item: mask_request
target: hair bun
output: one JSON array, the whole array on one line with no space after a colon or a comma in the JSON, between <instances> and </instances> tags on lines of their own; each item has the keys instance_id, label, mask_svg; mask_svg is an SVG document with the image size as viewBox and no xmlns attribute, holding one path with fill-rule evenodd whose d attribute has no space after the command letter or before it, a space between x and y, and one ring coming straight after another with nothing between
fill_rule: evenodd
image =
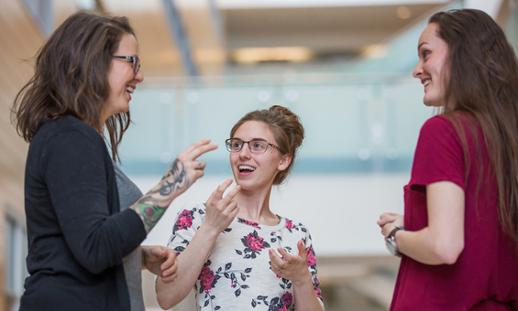
<instances>
[{"instance_id":1,"label":"hair bun","mask_svg":"<svg viewBox=\"0 0 518 311\"><path fill-rule=\"evenodd\" d=\"M301 146L304 138L304 129L298 116L286 107L279 105L272 105L268 110L274 114L279 116L281 123L285 126L281 126L289 136L291 145L294 150Z\"/></svg>"}]
</instances>

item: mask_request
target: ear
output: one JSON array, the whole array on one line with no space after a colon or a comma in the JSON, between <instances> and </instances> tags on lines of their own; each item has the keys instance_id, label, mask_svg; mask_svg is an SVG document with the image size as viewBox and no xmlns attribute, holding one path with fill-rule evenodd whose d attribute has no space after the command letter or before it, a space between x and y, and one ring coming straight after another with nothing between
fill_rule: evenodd
<instances>
[{"instance_id":1,"label":"ear","mask_svg":"<svg viewBox=\"0 0 518 311\"><path fill-rule=\"evenodd\" d=\"M283 171L287 169L291 163L292 159L292 157L293 156L285 154L287 155L283 155L278 165L278 168L276 168L280 171Z\"/></svg>"}]
</instances>

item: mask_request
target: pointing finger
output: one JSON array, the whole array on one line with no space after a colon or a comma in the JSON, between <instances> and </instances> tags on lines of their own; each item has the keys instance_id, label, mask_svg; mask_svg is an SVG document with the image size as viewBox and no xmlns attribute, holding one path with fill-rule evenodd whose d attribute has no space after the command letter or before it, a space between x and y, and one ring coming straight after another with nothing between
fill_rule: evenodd
<instances>
[{"instance_id":1,"label":"pointing finger","mask_svg":"<svg viewBox=\"0 0 518 311\"><path fill-rule=\"evenodd\" d=\"M195 160L200 156L210 151L212 151L218 148L219 147L215 144L210 143L197 147L189 153L192 160Z\"/></svg>"},{"instance_id":2,"label":"pointing finger","mask_svg":"<svg viewBox=\"0 0 518 311\"><path fill-rule=\"evenodd\" d=\"M203 139L189 146L185 151L185 153L190 153L195 149L201 146L206 145L210 143L210 139Z\"/></svg>"},{"instance_id":3,"label":"pointing finger","mask_svg":"<svg viewBox=\"0 0 518 311\"><path fill-rule=\"evenodd\" d=\"M216 188L209 197L210 198L206 201L208 202L212 202L215 200L219 200L221 199L223 194L228 187L232 184L233 180L229 178L230 179L227 179Z\"/></svg>"},{"instance_id":4,"label":"pointing finger","mask_svg":"<svg viewBox=\"0 0 518 311\"><path fill-rule=\"evenodd\" d=\"M306 251L304 243L302 240L299 240L297 244L298 251L298 255L301 257L304 257L306 255Z\"/></svg>"}]
</instances>

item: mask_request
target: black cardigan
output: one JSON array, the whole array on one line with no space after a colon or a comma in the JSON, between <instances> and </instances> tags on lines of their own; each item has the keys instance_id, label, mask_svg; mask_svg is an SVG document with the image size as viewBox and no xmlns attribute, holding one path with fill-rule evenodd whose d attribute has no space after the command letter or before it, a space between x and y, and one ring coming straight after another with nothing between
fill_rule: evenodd
<instances>
[{"instance_id":1,"label":"black cardigan","mask_svg":"<svg viewBox=\"0 0 518 311\"><path fill-rule=\"evenodd\" d=\"M139 216L131 208L119 213L119 202L113 165L103 139L94 129L71 115L43 123L30 144L26 166L25 187L25 206L29 247L27 261L29 275L25 282L25 291L22 297L20 310L130 310L129 298L121 259L138 246L146 236L145 228Z\"/></svg>"}]
</instances>

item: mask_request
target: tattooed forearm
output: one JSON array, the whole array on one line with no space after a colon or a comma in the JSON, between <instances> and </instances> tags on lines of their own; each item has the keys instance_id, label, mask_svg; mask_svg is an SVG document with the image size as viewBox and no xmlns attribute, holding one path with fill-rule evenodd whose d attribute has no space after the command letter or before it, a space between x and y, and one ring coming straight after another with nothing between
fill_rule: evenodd
<instances>
[{"instance_id":1,"label":"tattooed forearm","mask_svg":"<svg viewBox=\"0 0 518 311\"><path fill-rule=\"evenodd\" d=\"M186 173L183 163L177 159L166 173L158 184L134 204L130 207L140 216L145 226L146 231L149 232L156 224L168 208L173 199L185 191L189 186L189 179Z\"/></svg>"},{"instance_id":2,"label":"tattooed forearm","mask_svg":"<svg viewBox=\"0 0 518 311\"><path fill-rule=\"evenodd\" d=\"M154 226L165 212L167 208L162 208L154 205L150 205L143 203L137 203L134 209L141 218L145 226L146 232L149 232Z\"/></svg>"},{"instance_id":3,"label":"tattooed forearm","mask_svg":"<svg viewBox=\"0 0 518 311\"><path fill-rule=\"evenodd\" d=\"M168 171L162 179L161 184L162 184L159 190L160 195L165 196L169 195L179 188L185 186L187 179L187 175L184 168L183 163L177 159L176 159Z\"/></svg>"}]
</instances>

